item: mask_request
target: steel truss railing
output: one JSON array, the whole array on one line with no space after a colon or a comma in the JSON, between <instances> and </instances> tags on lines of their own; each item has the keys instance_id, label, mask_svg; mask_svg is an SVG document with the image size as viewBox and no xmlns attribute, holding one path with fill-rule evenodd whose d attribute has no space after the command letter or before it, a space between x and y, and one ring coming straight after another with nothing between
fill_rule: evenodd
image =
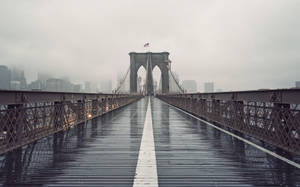
<instances>
[{"instance_id":1,"label":"steel truss railing","mask_svg":"<svg viewBox=\"0 0 300 187\"><path fill-rule=\"evenodd\" d=\"M172 94L158 95L157 97L166 102L209 121L215 122L221 125L225 126L249 136L253 137L262 141L280 148L286 151L300 155L300 89L282 89L280 90L270 90L254 91L232 92L210 93L180 94Z\"/></svg>"},{"instance_id":2,"label":"steel truss railing","mask_svg":"<svg viewBox=\"0 0 300 187\"><path fill-rule=\"evenodd\" d=\"M32 142L36 140L66 129L116 109L131 103L141 98L141 95L117 94L98 94L76 93L28 91L0 91L0 154L1 154Z\"/></svg>"},{"instance_id":3,"label":"steel truss railing","mask_svg":"<svg viewBox=\"0 0 300 187\"><path fill-rule=\"evenodd\" d=\"M55 176L56 174L51 172L51 167L56 164L60 164L64 159L59 158L62 152L67 160L72 160L71 154L64 154L67 153L73 152L85 145L89 143L93 142L93 138L97 132L97 128L101 128L103 118L95 118L91 120L91 125L81 124L78 125L65 131L61 131L50 136L48 136L25 146L16 149L5 154L0 162L0 183L6 184L11 186L14 184L27 183L29 182L33 185L37 183L40 184L39 177L35 177L36 175L43 176L43 174L48 175ZM107 115L111 115L111 113Z\"/></svg>"}]
</instances>

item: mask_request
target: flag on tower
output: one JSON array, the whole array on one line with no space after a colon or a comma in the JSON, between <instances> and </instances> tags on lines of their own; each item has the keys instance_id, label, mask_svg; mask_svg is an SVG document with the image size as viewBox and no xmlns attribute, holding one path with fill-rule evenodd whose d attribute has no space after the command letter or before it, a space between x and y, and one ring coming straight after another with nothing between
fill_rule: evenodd
<instances>
[{"instance_id":1,"label":"flag on tower","mask_svg":"<svg viewBox=\"0 0 300 187\"><path fill-rule=\"evenodd\" d=\"M149 47L149 43L146 43L145 45L144 43L144 47Z\"/></svg>"}]
</instances>

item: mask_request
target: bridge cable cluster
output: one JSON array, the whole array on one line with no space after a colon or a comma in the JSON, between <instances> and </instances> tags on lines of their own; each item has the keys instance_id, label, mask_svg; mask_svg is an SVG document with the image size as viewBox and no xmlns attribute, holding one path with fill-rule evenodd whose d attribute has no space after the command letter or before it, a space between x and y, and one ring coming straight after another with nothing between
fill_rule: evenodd
<instances>
[{"instance_id":1,"label":"bridge cable cluster","mask_svg":"<svg viewBox=\"0 0 300 187\"><path fill-rule=\"evenodd\" d=\"M168 71L170 72L171 76L176 84L176 85L178 88L180 92L180 93L184 93L185 92L183 88L181 87L179 83L175 77L173 73L169 67L168 65Z\"/></svg>"},{"instance_id":2,"label":"bridge cable cluster","mask_svg":"<svg viewBox=\"0 0 300 187\"><path fill-rule=\"evenodd\" d=\"M129 74L130 68L130 66L127 70L126 74L125 75L121 81L119 86L115 89L115 93L120 93L120 89L121 89L124 84L125 86L124 82L125 84L125 81Z\"/></svg>"},{"instance_id":3,"label":"bridge cable cluster","mask_svg":"<svg viewBox=\"0 0 300 187\"><path fill-rule=\"evenodd\" d=\"M129 66L125 75L121 80L119 85L118 86L115 90L114 93L120 93L121 89L125 84L125 82L128 76L130 71L130 67ZM180 93L184 93L185 92L181 85L180 85L178 81L175 77L169 66L168 67L168 71L169 71L171 76L170 78L174 80L176 86L177 86ZM148 66L151 64L148 64L150 60L151 59L147 59L147 69L148 68L149 68ZM154 82L153 79L153 75L151 75L152 83ZM146 77L146 82L149 82L147 81L148 75L146 75L147 79ZM146 72L148 72L148 71L146 68ZM147 84L146 86L148 86ZM154 89L153 87L152 89Z\"/></svg>"}]
</instances>

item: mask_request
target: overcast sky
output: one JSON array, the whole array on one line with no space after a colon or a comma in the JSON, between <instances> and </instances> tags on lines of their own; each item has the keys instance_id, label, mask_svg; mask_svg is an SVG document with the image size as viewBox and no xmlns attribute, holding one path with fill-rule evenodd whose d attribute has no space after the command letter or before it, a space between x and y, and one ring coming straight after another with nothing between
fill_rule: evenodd
<instances>
[{"instance_id":1,"label":"overcast sky","mask_svg":"<svg viewBox=\"0 0 300 187\"><path fill-rule=\"evenodd\" d=\"M225 90L242 90L264 88L272 88L293 87L295 81L300 79L300 0L294 0L169 0L104 0L0 0L0 64L20 66L25 68L28 79L34 79L37 71L44 72L49 72L57 76L68 76L75 81L108 79L116 79L118 72L125 72L129 65L129 51L144 52L143 44L150 42L150 50L154 52L169 51L172 62L172 69L178 73L181 80L192 79L197 81L202 92L204 82L209 81L215 82L216 87Z\"/></svg>"}]
</instances>

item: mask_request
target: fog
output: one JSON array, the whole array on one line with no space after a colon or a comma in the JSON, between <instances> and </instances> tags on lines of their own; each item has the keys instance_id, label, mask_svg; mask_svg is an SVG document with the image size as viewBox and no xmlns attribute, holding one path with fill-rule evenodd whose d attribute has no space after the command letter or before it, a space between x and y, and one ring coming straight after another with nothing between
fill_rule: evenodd
<instances>
[{"instance_id":1,"label":"fog","mask_svg":"<svg viewBox=\"0 0 300 187\"><path fill-rule=\"evenodd\" d=\"M205 81L214 81L215 87L225 90L242 90L266 88L282 88L293 87L295 81L300 80L300 1L296 0L189 0L180 1L168 0L106 0L29 0L25 1L11 0L0 0L0 64L23 67L29 80L35 80L37 72L51 73L56 76L68 76L74 81L110 79L115 81L119 72L125 73L129 65L129 51L142 52L149 51L156 52L169 51L172 64L172 70L176 72L181 80L192 79L197 81L201 92ZM147 42L151 43L149 48L142 47Z\"/></svg>"}]
</instances>

